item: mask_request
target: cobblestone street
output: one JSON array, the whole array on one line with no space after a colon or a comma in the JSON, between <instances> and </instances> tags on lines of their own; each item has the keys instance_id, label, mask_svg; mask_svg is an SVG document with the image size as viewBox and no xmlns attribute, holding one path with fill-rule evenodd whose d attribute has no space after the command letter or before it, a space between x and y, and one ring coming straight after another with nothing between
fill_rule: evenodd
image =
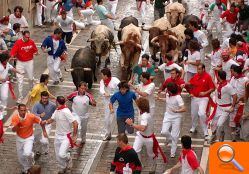
<instances>
[{"instance_id":1,"label":"cobblestone street","mask_svg":"<svg viewBox=\"0 0 249 174\"><path fill-rule=\"evenodd\" d=\"M89 173L100 174L105 174L109 173L111 162L113 159L115 150L117 146L115 138L117 134L116 120L113 117L113 131L112 140L108 142L101 141L104 136L104 111L103 106L104 104L98 90L99 89L100 71L104 65L104 61L102 61L102 65L98 69L96 73L98 76L98 82L94 84L91 90L97 102L97 107L89 109L89 120L87 134L87 142L83 149L72 149L71 152L73 156L73 167L72 174L85 174ZM15 134L7 127L9 126L12 113L10 111L4 120L5 132L4 138L5 140L4 144L0 144L0 157L1 161L0 166L0 174L16 174L20 173L21 169L17 159L15 139ZM155 132L161 146L169 159L169 163L165 165L160 155L157 161L156 173L160 174L177 163L181 146L180 141L178 141L178 150L175 158L171 159L170 156L170 146L165 147L165 138L160 134L165 107L165 103L161 101L156 101L156 110L154 118L154 124ZM58 170L55 157L53 139L54 141L54 130L53 128L50 138L50 153L46 156L42 156L36 160L36 164L42 165L42 174L56 174ZM207 168L208 162L208 152L209 146L202 136L202 132L198 127L198 132L192 136L193 140L193 147L203 168L208 172ZM63 73L64 81L58 85L54 86L50 81L49 88L52 94L66 96L76 89L72 82L71 73L64 72L64 67L70 67L70 59L66 64L61 67ZM119 26L121 19L126 16L131 15L135 16L141 21L135 5L135 0L119 0L117 11L119 18L114 25ZM68 47L69 56L71 59L76 50L82 47L89 45L86 41L90 36L90 34L94 27L90 26L80 31ZM181 135L188 134L191 126L190 105L190 98L187 94L183 94L183 98L187 107L187 111L182 118ZM40 55L36 56L34 61L35 71L35 77L38 81L40 74L47 72L46 58L47 56L39 49ZM52 28L48 27L44 29L36 28L31 28L31 36L39 48L44 38L52 33ZM114 76L120 77L119 60L119 55L112 49L111 56L111 63L110 67ZM198 3L200 2L196 0L188 0L188 6L191 7L191 14L198 14L199 10ZM153 19L153 7L149 6L146 22L146 25L150 25ZM146 162L146 152L143 148L142 161L145 167L142 172L144 174L148 174L148 165ZM155 80L157 88L162 82L163 77L162 73L158 73L156 81ZM147 43L148 33L143 32L143 44ZM25 96L29 91L27 77L25 80ZM129 136L129 140L130 144L133 144L135 135L135 133ZM15 103L9 96L9 106L15 105ZM15 91L17 95L17 84L15 84ZM135 121L138 122L137 115ZM145 51L148 52L148 47ZM226 137L228 140L230 137Z\"/></svg>"}]
</instances>

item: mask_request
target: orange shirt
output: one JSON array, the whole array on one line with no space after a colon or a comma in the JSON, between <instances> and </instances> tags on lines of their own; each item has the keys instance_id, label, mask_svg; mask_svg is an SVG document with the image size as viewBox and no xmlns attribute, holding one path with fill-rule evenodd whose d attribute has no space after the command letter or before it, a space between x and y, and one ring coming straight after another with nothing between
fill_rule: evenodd
<instances>
[{"instance_id":1,"label":"orange shirt","mask_svg":"<svg viewBox=\"0 0 249 174\"><path fill-rule=\"evenodd\" d=\"M17 129L17 135L22 138L24 139L29 137L33 135L33 124L39 124L41 121L41 119L33 114L27 113L22 121L19 115L19 114L13 116L11 125L13 126L17 126L18 124L19 129Z\"/></svg>"}]
</instances>

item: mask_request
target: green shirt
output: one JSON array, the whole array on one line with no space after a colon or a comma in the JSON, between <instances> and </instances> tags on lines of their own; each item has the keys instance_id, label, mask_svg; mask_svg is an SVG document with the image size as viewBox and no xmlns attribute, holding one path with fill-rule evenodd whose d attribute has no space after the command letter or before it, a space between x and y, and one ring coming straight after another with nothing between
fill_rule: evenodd
<instances>
[{"instance_id":1,"label":"green shirt","mask_svg":"<svg viewBox=\"0 0 249 174\"><path fill-rule=\"evenodd\" d=\"M96 3L95 8L95 9L100 19L100 20L104 20L107 19L106 15L109 14L108 10L106 9L107 8L102 5L97 5Z\"/></svg>"},{"instance_id":2,"label":"green shirt","mask_svg":"<svg viewBox=\"0 0 249 174\"><path fill-rule=\"evenodd\" d=\"M133 70L133 74L136 76L135 79L135 83L136 85L140 83L140 77L143 72L146 72L150 73L151 76L155 76L156 75L154 69L154 65L151 65L151 66L147 68L145 66L146 71L143 71L143 67L142 69L141 65L136 65Z\"/></svg>"},{"instance_id":3,"label":"green shirt","mask_svg":"<svg viewBox=\"0 0 249 174\"><path fill-rule=\"evenodd\" d=\"M157 8L164 8L163 2L164 4L166 0L155 0L154 7Z\"/></svg>"}]
</instances>

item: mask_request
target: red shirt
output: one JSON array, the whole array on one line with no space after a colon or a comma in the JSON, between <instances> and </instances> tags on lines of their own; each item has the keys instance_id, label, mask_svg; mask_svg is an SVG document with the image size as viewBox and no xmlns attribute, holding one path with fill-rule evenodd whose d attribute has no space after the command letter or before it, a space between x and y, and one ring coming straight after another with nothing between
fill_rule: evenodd
<instances>
[{"instance_id":1,"label":"red shirt","mask_svg":"<svg viewBox=\"0 0 249 174\"><path fill-rule=\"evenodd\" d=\"M168 86L166 85L171 82L176 83L176 84L178 87L178 93L179 95L182 91L181 85L185 84L184 80L180 78L174 79L173 79L170 77L166 79L160 88L162 90L166 90L164 89Z\"/></svg>"},{"instance_id":2,"label":"red shirt","mask_svg":"<svg viewBox=\"0 0 249 174\"><path fill-rule=\"evenodd\" d=\"M211 89L215 89L215 86L211 77L208 73L204 72L201 75L197 73L198 74L196 74L191 78L189 82L190 82L191 85L193 85L193 88L191 88L190 92L193 96L198 97L208 97L211 95L209 94L208 94L204 96L199 96L200 92L205 92Z\"/></svg>"},{"instance_id":3,"label":"red shirt","mask_svg":"<svg viewBox=\"0 0 249 174\"><path fill-rule=\"evenodd\" d=\"M237 9L236 7L235 10L233 13L229 10L226 10L221 16L221 18L226 18L226 21L230 23L231 24L235 24L237 20L237 15L239 11L238 7Z\"/></svg>"},{"instance_id":4,"label":"red shirt","mask_svg":"<svg viewBox=\"0 0 249 174\"><path fill-rule=\"evenodd\" d=\"M180 160L181 164L183 159L187 159L187 161L192 170L195 170L200 166L198 161L197 156L193 150L191 149L183 149L181 154L179 158L179 162Z\"/></svg>"},{"instance_id":5,"label":"red shirt","mask_svg":"<svg viewBox=\"0 0 249 174\"><path fill-rule=\"evenodd\" d=\"M33 55L38 52L38 50L33 40L29 39L29 41L25 42L24 43L23 39L20 39L16 41L11 50L10 55L17 58L18 60L23 61L23 62L28 61L33 59Z\"/></svg>"}]
</instances>

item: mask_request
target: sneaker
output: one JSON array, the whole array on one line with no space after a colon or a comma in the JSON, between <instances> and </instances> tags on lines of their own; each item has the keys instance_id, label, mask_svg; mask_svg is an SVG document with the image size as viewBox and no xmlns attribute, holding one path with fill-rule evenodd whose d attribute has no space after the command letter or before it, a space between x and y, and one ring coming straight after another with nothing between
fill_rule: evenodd
<instances>
[{"instance_id":1,"label":"sneaker","mask_svg":"<svg viewBox=\"0 0 249 174\"><path fill-rule=\"evenodd\" d=\"M210 137L207 133L204 137L205 140L209 140L210 138Z\"/></svg>"},{"instance_id":2,"label":"sneaker","mask_svg":"<svg viewBox=\"0 0 249 174\"><path fill-rule=\"evenodd\" d=\"M59 82L63 82L64 80L64 78L62 77L58 79L61 81Z\"/></svg>"},{"instance_id":3,"label":"sneaker","mask_svg":"<svg viewBox=\"0 0 249 174\"><path fill-rule=\"evenodd\" d=\"M16 102L16 103L21 104L23 100L23 97L19 97L17 101Z\"/></svg>"},{"instance_id":4,"label":"sneaker","mask_svg":"<svg viewBox=\"0 0 249 174\"><path fill-rule=\"evenodd\" d=\"M71 169L73 166L73 162L71 157L70 157L67 163L67 165L66 170Z\"/></svg>"},{"instance_id":5,"label":"sneaker","mask_svg":"<svg viewBox=\"0 0 249 174\"><path fill-rule=\"evenodd\" d=\"M175 154L171 154L170 156L171 158L175 158Z\"/></svg>"},{"instance_id":6,"label":"sneaker","mask_svg":"<svg viewBox=\"0 0 249 174\"><path fill-rule=\"evenodd\" d=\"M59 81L55 81L54 80L53 85L58 85L59 83Z\"/></svg>"},{"instance_id":7,"label":"sneaker","mask_svg":"<svg viewBox=\"0 0 249 174\"><path fill-rule=\"evenodd\" d=\"M216 134L212 134L214 135L211 135L210 139L208 140L208 144L212 144L216 142Z\"/></svg>"},{"instance_id":8,"label":"sneaker","mask_svg":"<svg viewBox=\"0 0 249 174\"><path fill-rule=\"evenodd\" d=\"M196 129L192 128L191 128L189 132L192 133L196 133L198 131Z\"/></svg>"},{"instance_id":9,"label":"sneaker","mask_svg":"<svg viewBox=\"0 0 249 174\"><path fill-rule=\"evenodd\" d=\"M104 136L103 141L110 141L112 137L111 138L111 134L107 134L106 136L105 134L105 138Z\"/></svg>"}]
</instances>

